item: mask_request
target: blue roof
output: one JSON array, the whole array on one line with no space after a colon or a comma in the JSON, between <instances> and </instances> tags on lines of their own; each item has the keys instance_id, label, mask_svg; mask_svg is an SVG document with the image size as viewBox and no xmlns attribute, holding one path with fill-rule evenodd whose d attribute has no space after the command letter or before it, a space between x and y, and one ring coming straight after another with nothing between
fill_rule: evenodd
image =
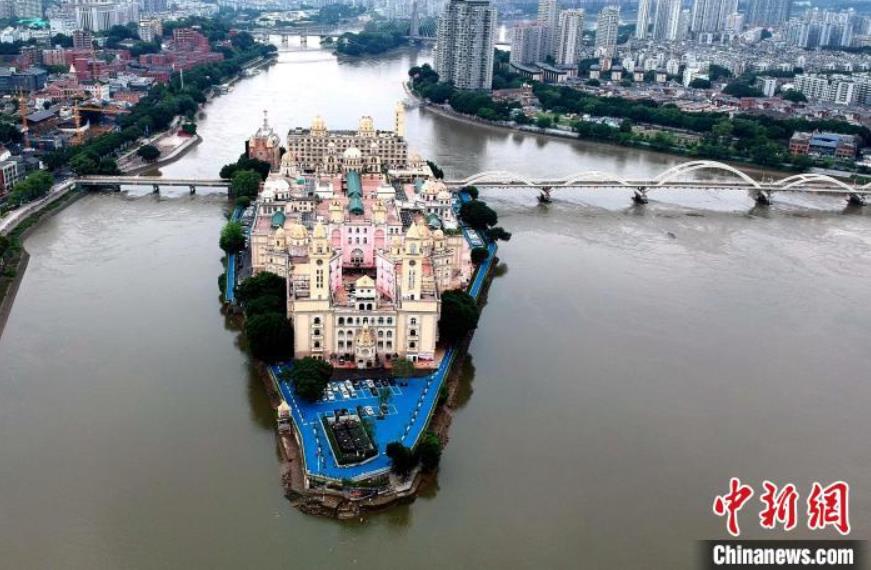
<instances>
[{"instance_id":1,"label":"blue roof","mask_svg":"<svg viewBox=\"0 0 871 570\"><path fill-rule=\"evenodd\" d=\"M286 217L284 213L279 210L274 213L271 218L271 224L273 228L282 227L286 221Z\"/></svg>"},{"instance_id":2,"label":"blue roof","mask_svg":"<svg viewBox=\"0 0 871 570\"><path fill-rule=\"evenodd\" d=\"M356 195L352 195L349 193L348 211L352 214L361 215L364 213L364 207L361 196Z\"/></svg>"},{"instance_id":3,"label":"blue roof","mask_svg":"<svg viewBox=\"0 0 871 570\"><path fill-rule=\"evenodd\" d=\"M349 197L357 196L358 197L362 197L362 183L360 174L356 171L349 171L346 176L347 186L347 192Z\"/></svg>"}]
</instances>

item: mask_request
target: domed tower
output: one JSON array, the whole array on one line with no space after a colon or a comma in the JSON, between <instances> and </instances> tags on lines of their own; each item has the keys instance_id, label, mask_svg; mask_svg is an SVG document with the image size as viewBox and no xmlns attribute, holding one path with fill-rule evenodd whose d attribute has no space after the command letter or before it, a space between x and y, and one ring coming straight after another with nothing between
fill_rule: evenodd
<instances>
[{"instance_id":1,"label":"domed tower","mask_svg":"<svg viewBox=\"0 0 871 570\"><path fill-rule=\"evenodd\" d=\"M373 221L376 225L380 225L386 222L387 213L387 209L382 199L377 199L373 204L371 210L373 217Z\"/></svg>"},{"instance_id":2,"label":"domed tower","mask_svg":"<svg viewBox=\"0 0 871 570\"><path fill-rule=\"evenodd\" d=\"M298 257L304 256L307 252L308 238L308 231L302 224L294 223L289 230L289 234L288 251L291 256Z\"/></svg>"},{"instance_id":3,"label":"domed tower","mask_svg":"<svg viewBox=\"0 0 871 570\"><path fill-rule=\"evenodd\" d=\"M263 111L264 118L261 126L254 135L249 138L247 145L247 155L249 159L255 159L267 162L271 165L272 170L276 170L279 165L281 156L280 147L280 138L269 125L267 111Z\"/></svg>"},{"instance_id":4,"label":"domed tower","mask_svg":"<svg viewBox=\"0 0 871 570\"><path fill-rule=\"evenodd\" d=\"M342 167L345 172L353 171L360 172L362 171L362 153L357 147L349 147L344 152L342 156Z\"/></svg>"},{"instance_id":5,"label":"domed tower","mask_svg":"<svg viewBox=\"0 0 871 570\"><path fill-rule=\"evenodd\" d=\"M366 115L366 116L361 117L359 124L357 136L365 138L373 137L375 134L374 122L371 116Z\"/></svg>"},{"instance_id":6,"label":"domed tower","mask_svg":"<svg viewBox=\"0 0 871 570\"><path fill-rule=\"evenodd\" d=\"M344 210L341 202L337 200L332 200L329 206L329 220L331 224L339 224L343 223L344 219Z\"/></svg>"},{"instance_id":7,"label":"domed tower","mask_svg":"<svg viewBox=\"0 0 871 570\"><path fill-rule=\"evenodd\" d=\"M402 260L401 288L403 299L419 300L421 296L423 252L421 230L417 222L412 222L405 236L403 247Z\"/></svg>"},{"instance_id":8,"label":"domed tower","mask_svg":"<svg viewBox=\"0 0 871 570\"><path fill-rule=\"evenodd\" d=\"M311 127L311 135L319 137L326 137L327 133L326 125L323 119L319 114L313 120Z\"/></svg>"},{"instance_id":9,"label":"domed tower","mask_svg":"<svg viewBox=\"0 0 871 570\"><path fill-rule=\"evenodd\" d=\"M311 298L314 300L329 300L329 264L332 252L327 236L327 232L322 223L318 222L313 231L308 250L310 261L312 267L310 289Z\"/></svg>"},{"instance_id":10,"label":"domed tower","mask_svg":"<svg viewBox=\"0 0 871 570\"><path fill-rule=\"evenodd\" d=\"M375 340L368 323L359 332L355 341L355 357L358 368L369 368L374 366L375 354Z\"/></svg>"}]
</instances>

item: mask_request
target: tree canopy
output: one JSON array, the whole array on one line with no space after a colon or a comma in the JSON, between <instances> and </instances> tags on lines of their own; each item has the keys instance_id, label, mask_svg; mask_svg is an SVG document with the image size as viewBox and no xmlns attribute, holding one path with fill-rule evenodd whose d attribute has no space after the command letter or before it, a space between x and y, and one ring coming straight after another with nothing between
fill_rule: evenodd
<instances>
[{"instance_id":1,"label":"tree canopy","mask_svg":"<svg viewBox=\"0 0 871 570\"><path fill-rule=\"evenodd\" d=\"M418 458L412 450L399 442L390 442L386 448L386 454L391 461L391 471L396 474L403 477L408 476L413 469L417 466Z\"/></svg>"},{"instance_id":2,"label":"tree canopy","mask_svg":"<svg viewBox=\"0 0 871 570\"><path fill-rule=\"evenodd\" d=\"M259 297L272 296L282 299L287 299L286 282L285 278L270 272L261 272L256 275L249 277L240 283L236 289L236 297L238 301L244 304L250 302Z\"/></svg>"},{"instance_id":3,"label":"tree canopy","mask_svg":"<svg viewBox=\"0 0 871 570\"><path fill-rule=\"evenodd\" d=\"M476 328L480 315L476 300L463 290L448 290L441 295L442 307L439 325L440 338L447 342L453 342L464 338L468 333Z\"/></svg>"},{"instance_id":4,"label":"tree canopy","mask_svg":"<svg viewBox=\"0 0 871 570\"><path fill-rule=\"evenodd\" d=\"M261 180L260 174L253 170L238 170L233 175L231 181L231 189L236 197L240 197L244 196L252 198L256 197L258 193Z\"/></svg>"},{"instance_id":5,"label":"tree canopy","mask_svg":"<svg viewBox=\"0 0 871 570\"><path fill-rule=\"evenodd\" d=\"M297 395L306 400L311 401L315 401L321 398L323 392L333 373L333 367L327 362L310 357L305 357L294 362L293 366L288 374L288 378L291 382Z\"/></svg>"},{"instance_id":6,"label":"tree canopy","mask_svg":"<svg viewBox=\"0 0 871 570\"><path fill-rule=\"evenodd\" d=\"M223 228L220 235L219 245L226 253L231 254L241 251L245 248L246 242L244 232L242 226L237 222L228 222Z\"/></svg>"},{"instance_id":7,"label":"tree canopy","mask_svg":"<svg viewBox=\"0 0 871 570\"><path fill-rule=\"evenodd\" d=\"M461 219L470 226L479 230L484 230L490 227L495 226L498 222L498 217L495 211L490 208L485 202L477 200L465 202L461 205L459 213Z\"/></svg>"},{"instance_id":8,"label":"tree canopy","mask_svg":"<svg viewBox=\"0 0 871 570\"><path fill-rule=\"evenodd\" d=\"M293 356L293 333L292 328L285 315L280 313L271 312L246 317L245 326L245 332L251 352L255 357L266 362L273 362L287 359Z\"/></svg>"},{"instance_id":9,"label":"tree canopy","mask_svg":"<svg viewBox=\"0 0 871 570\"><path fill-rule=\"evenodd\" d=\"M144 161L152 162L156 160L161 154L159 149L153 145L148 144L140 147L137 151L137 155L141 157Z\"/></svg>"}]
</instances>

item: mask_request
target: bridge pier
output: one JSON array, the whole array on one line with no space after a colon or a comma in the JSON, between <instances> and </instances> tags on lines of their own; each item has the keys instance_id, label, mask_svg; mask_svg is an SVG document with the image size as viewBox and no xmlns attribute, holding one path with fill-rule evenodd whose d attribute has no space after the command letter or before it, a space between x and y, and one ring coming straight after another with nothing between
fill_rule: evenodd
<instances>
[{"instance_id":1,"label":"bridge pier","mask_svg":"<svg viewBox=\"0 0 871 570\"><path fill-rule=\"evenodd\" d=\"M192 186L189 186L189 194L191 195L195 195L196 193L196 188L194 185L190 185Z\"/></svg>"},{"instance_id":2,"label":"bridge pier","mask_svg":"<svg viewBox=\"0 0 871 570\"><path fill-rule=\"evenodd\" d=\"M756 193L755 200L756 204L762 206L770 206L772 203L772 199L770 193L766 193L765 191L761 190Z\"/></svg>"},{"instance_id":3,"label":"bridge pier","mask_svg":"<svg viewBox=\"0 0 871 570\"><path fill-rule=\"evenodd\" d=\"M847 199L848 205L861 207L866 205L864 197L858 194L854 193L850 193Z\"/></svg>"},{"instance_id":4,"label":"bridge pier","mask_svg":"<svg viewBox=\"0 0 871 570\"><path fill-rule=\"evenodd\" d=\"M648 204L647 189L646 187L638 187L635 191L632 200L635 205L643 205Z\"/></svg>"},{"instance_id":5,"label":"bridge pier","mask_svg":"<svg viewBox=\"0 0 871 570\"><path fill-rule=\"evenodd\" d=\"M300 45L303 46L307 46L307 40L308 36L304 34L300 36Z\"/></svg>"},{"instance_id":6,"label":"bridge pier","mask_svg":"<svg viewBox=\"0 0 871 570\"><path fill-rule=\"evenodd\" d=\"M289 40L289 36L285 34L282 34L281 37L281 45L285 45L284 46L288 45Z\"/></svg>"},{"instance_id":7,"label":"bridge pier","mask_svg":"<svg viewBox=\"0 0 871 570\"><path fill-rule=\"evenodd\" d=\"M155 194L160 194L160 186L157 184L153 184L152 187L152 193Z\"/></svg>"},{"instance_id":8,"label":"bridge pier","mask_svg":"<svg viewBox=\"0 0 871 570\"><path fill-rule=\"evenodd\" d=\"M551 196L551 192L552 188L544 186L546 187L541 187L541 192L538 198L538 202L546 204L552 202Z\"/></svg>"}]
</instances>

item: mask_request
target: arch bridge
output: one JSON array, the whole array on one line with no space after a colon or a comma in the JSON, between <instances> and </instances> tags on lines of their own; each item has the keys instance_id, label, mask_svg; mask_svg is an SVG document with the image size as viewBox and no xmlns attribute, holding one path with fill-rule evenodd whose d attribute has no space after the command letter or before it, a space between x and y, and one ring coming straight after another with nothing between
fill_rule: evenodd
<instances>
[{"instance_id":1,"label":"arch bridge","mask_svg":"<svg viewBox=\"0 0 871 570\"><path fill-rule=\"evenodd\" d=\"M471 185L482 187L509 189L532 188L540 190L540 199L545 202L550 201L552 192L559 189L574 188L588 188L605 190L626 189L633 191L633 201L639 204L648 203L648 192L665 189L698 190L734 190L749 191L758 203L770 204L775 193L796 192L843 196L853 205L864 205L866 200L871 200L871 182L863 185L850 184L827 175L814 173L797 174L776 180L756 180L745 172L725 163L707 160L697 160L675 165L650 179L627 178L611 173L593 170L577 172L564 177L544 178L535 178L514 172L499 170L481 172L462 179L444 181L448 186L458 188ZM726 176L713 180L701 180L692 175L700 170Z\"/></svg>"}]
</instances>

